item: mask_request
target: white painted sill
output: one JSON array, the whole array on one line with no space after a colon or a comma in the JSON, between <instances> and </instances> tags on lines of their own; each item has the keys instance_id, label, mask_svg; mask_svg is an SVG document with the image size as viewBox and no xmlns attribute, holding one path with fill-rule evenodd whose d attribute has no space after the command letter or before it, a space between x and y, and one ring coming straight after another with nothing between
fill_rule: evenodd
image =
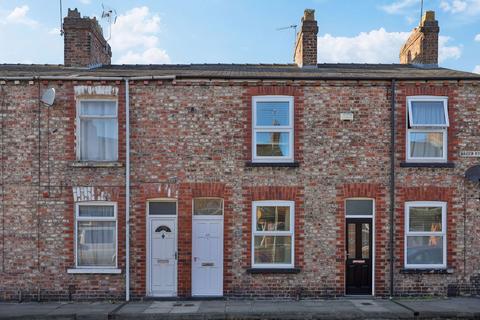
<instances>
[{"instance_id":1,"label":"white painted sill","mask_svg":"<svg viewBox=\"0 0 480 320\"><path fill-rule=\"evenodd\" d=\"M122 272L121 269L115 268L70 268L72 269L67 269L67 273L70 274L119 274Z\"/></svg>"}]
</instances>

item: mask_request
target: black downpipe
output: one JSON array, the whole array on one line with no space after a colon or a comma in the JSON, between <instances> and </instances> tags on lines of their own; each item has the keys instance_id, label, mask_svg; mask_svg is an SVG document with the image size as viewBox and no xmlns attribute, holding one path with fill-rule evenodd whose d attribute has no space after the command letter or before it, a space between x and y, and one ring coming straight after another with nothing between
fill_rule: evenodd
<instances>
[{"instance_id":1,"label":"black downpipe","mask_svg":"<svg viewBox=\"0 0 480 320\"><path fill-rule=\"evenodd\" d=\"M390 155L391 159L390 164L390 231L390 243L389 247L390 253L390 298L394 297L394 246L395 234L394 229L395 197L395 153L396 145L395 147L396 131L396 117L395 106L396 94L395 90L396 84L396 80L392 78L391 83L391 116L390 120L391 128L391 144Z\"/></svg>"}]
</instances>

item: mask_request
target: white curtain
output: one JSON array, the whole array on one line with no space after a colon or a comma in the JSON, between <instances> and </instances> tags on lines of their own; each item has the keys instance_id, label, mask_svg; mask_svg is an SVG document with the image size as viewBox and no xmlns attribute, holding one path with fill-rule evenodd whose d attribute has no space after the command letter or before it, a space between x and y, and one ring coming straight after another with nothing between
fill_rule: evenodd
<instances>
[{"instance_id":1,"label":"white curtain","mask_svg":"<svg viewBox=\"0 0 480 320\"><path fill-rule=\"evenodd\" d=\"M111 221L78 221L77 230L77 262L78 266L96 266L115 267L116 259L115 241L116 237L115 222Z\"/></svg>"},{"instance_id":2,"label":"white curtain","mask_svg":"<svg viewBox=\"0 0 480 320\"><path fill-rule=\"evenodd\" d=\"M412 121L413 125L446 125L446 118L444 112L444 106L442 101L413 101L412 104Z\"/></svg>"},{"instance_id":3,"label":"white curtain","mask_svg":"<svg viewBox=\"0 0 480 320\"><path fill-rule=\"evenodd\" d=\"M109 101L82 101L81 106L80 130L81 134L80 139L80 156L82 160L103 161L112 161L117 160L118 136L117 128L116 107L115 102ZM113 118L94 118L97 117L105 117L108 116Z\"/></svg>"}]
</instances>

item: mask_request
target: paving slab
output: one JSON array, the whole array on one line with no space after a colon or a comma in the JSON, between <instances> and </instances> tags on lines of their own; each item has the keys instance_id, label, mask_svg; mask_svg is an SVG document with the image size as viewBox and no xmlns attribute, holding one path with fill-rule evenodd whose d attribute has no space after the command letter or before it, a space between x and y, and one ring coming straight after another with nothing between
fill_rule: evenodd
<instances>
[{"instance_id":1,"label":"paving slab","mask_svg":"<svg viewBox=\"0 0 480 320\"><path fill-rule=\"evenodd\" d=\"M0 319L5 319L26 318L32 318L36 316L41 316L46 315L51 312L55 310L61 306L66 303L56 302L51 303L0 303Z\"/></svg>"},{"instance_id":2,"label":"paving slab","mask_svg":"<svg viewBox=\"0 0 480 320\"><path fill-rule=\"evenodd\" d=\"M303 300L299 301L287 300L186 300L133 302L121 304L104 302L82 303L0 303L0 319L31 320L55 319L59 320L68 319L84 320L91 319L125 319L146 320L161 319L165 320L210 319L248 320L271 319L356 319L425 319L429 318L444 319L450 318L475 319L480 319L480 298L426 299L398 299L394 301L377 299L353 299L343 298L326 300Z\"/></svg>"},{"instance_id":3,"label":"paving slab","mask_svg":"<svg viewBox=\"0 0 480 320\"><path fill-rule=\"evenodd\" d=\"M458 298L432 299L427 298L421 299L395 299L396 302L412 310L418 318L452 317L453 318L473 318L480 319L480 298L467 298L469 297L462 298Z\"/></svg>"},{"instance_id":4,"label":"paving slab","mask_svg":"<svg viewBox=\"0 0 480 320\"><path fill-rule=\"evenodd\" d=\"M71 303L65 304L54 310L48 313L48 316L65 316L65 317L73 315L75 316L75 319L109 319L109 314L118 308L122 306L123 303L116 303L96 302L91 303Z\"/></svg>"}]
</instances>

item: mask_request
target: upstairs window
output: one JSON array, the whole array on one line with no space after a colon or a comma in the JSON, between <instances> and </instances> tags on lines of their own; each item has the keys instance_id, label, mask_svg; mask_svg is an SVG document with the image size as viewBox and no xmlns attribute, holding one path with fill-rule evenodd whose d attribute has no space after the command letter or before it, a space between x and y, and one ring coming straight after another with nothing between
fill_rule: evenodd
<instances>
[{"instance_id":1,"label":"upstairs window","mask_svg":"<svg viewBox=\"0 0 480 320\"><path fill-rule=\"evenodd\" d=\"M253 98L253 141L252 156L254 162L293 162L293 143L294 139L293 122L293 97L283 96L258 96Z\"/></svg>"},{"instance_id":2,"label":"upstairs window","mask_svg":"<svg viewBox=\"0 0 480 320\"><path fill-rule=\"evenodd\" d=\"M447 129L449 125L447 102L447 97L407 97L408 111L407 134L407 161L416 162L447 162Z\"/></svg>"},{"instance_id":3,"label":"upstairs window","mask_svg":"<svg viewBox=\"0 0 480 320\"><path fill-rule=\"evenodd\" d=\"M78 143L77 158L81 161L114 161L118 160L118 129L117 102L114 100L79 100L77 115L77 137Z\"/></svg>"},{"instance_id":4,"label":"upstairs window","mask_svg":"<svg viewBox=\"0 0 480 320\"><path fill-rule=\"evenodd\" d=\"M405 205L405 267L422 269L429 268L446 268L446 202L426 202L418 201L416 202L407 202Z\"/></svg>"}]
</instances>

